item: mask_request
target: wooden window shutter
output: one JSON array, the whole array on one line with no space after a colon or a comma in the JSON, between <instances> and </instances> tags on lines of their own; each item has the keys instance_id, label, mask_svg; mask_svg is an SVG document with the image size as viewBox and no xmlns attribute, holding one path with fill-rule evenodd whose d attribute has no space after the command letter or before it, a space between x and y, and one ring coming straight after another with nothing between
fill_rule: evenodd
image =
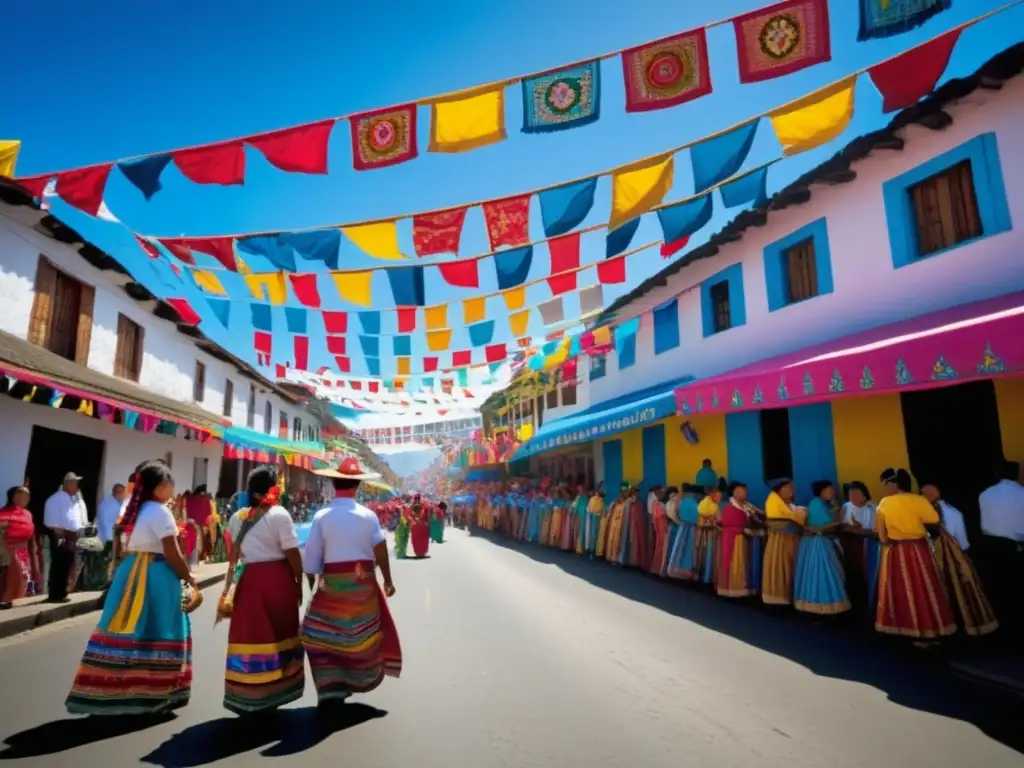
<instances>
[{"instance_id":1,"label":"wooden window shutter","mask_svg":"<svg viewBox=\"0 0 1024 768\"><path fill-rule=\"evenodd\" d=\"M38 260L34 291L35 292L28 330L28 342L43 347L47 347L53 306L53 301L57 279L57 271L50 261L41 255Z\"/></svg>"},{"instance_id":2,"label":"wooden window shutter","mask_svg":"<svg viewBox=\"0 0 1024 768\"><path fill-rule=\"evenodd\" d=\"M93 316L95 297L95 287L83 284L81 286L75 353L75 362L84 366L88 365L89 354L93 324Z\"/></svg>"},{"instance_id":3,"label":"wooden window shutter","mask_svg":"<svg viewBox=\"0 0 1024 768\"><path fill-rule=\"evenodd\" d=\"M134 379L137 383L140 380L143 363L143 357L145 330L144 326L136 325L135 349L134 368Z\"/></svg>"}]
</instances>

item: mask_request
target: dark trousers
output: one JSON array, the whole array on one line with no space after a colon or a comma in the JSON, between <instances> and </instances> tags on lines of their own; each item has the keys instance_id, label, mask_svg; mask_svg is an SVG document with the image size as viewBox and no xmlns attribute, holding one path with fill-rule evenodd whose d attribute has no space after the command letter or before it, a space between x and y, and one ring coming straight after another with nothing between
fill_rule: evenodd
<instances>
[{"instance_id":1,"label":"dark trousers","mask_svg":"<svg viewBox=\"0 0 1024 768\"><path fill-rule=\"evenodd\" d=\"M74 561L74 553L65 539L60 539L52 531L48 531L51 557L48 579L48 593L50 599L64 599L68 593L68 582Z\"/></svg>"}]
</instances>

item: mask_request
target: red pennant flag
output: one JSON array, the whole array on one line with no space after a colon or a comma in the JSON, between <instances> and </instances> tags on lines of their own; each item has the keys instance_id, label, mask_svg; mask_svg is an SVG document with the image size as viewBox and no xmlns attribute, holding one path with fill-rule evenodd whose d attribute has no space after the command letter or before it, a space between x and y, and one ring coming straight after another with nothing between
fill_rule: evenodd
<instances>
[{"instance_id":1,"label":"red pennant flag","mask_svg":"<svg viewBox=\"0 0 1024 768\"><path fill-rule=\"evenodd\" d=\"M254 331L254 347L257 354L257 360L259 364L265 365L269 365L271 361L272 349L272 334L261 331Z\"/></svg>"},{"instance_id":2,"label":"red pennant flag","mask_svg":"<svg viewBox=\"0 0 1024 768\"><path fill-rule=\"evenodd\" d=\"M529 243L529 209L531 194L486 202L482 206L492 252L502 246L515 246Z\"/></svg>"},{"instance_id":3,"label":"red pennant flag","mask_svg":"<svg viewBox=\"0 0 1024 768\"><path fill-rule=\"evenodd\" d=\"M330 369L326 366L321 366L317 371L318 376L322 376Z\"/></svg>"},{"instance_id":4,"label":"red pennant flag","mask_svg":"<svg viewBox=\"0 0 1024 768\"><path fill-rule=\"evenodd\" d=\"M362 382L358 381L350 381L349 383L351 388L355 391L362 391Z\"/></svg>"},{"instance_id":5,"label":"red pennant flag","mask_svg":"<svg viewBox=\"0 0 1024 768\"><path fill-rule=\"evenodd\" d=\"M160 259L160 252L149 240L133 233L133 235L141 249L152 259Z\"/></svg>"},{"instance_id":6,"label":"red pennant flag","mask_svg":"<svg viewBox=\"0 0 1024 768\"><path fill-rule=\"evenodd\" d=\"M526 349L530 347L532 342L532 337L528 336L527 337L523 337L517 340L517 345L519 348Z\"/></svg>"},{"instance_id":7,"label":"red pennant flag","mask_svg":"<svg viewBox=\"0 0 1024 768\"><path fill-rule=\"evenodd\" d=\"M317 309L321 306L321 301L318 289L317 274L289 274L288 277L292 287L293 292L300 303L306 307Z\"/></svg>"},{"instance_id":8,"label":"red pennant flag","mask_svg":"<svg viewBox=\"0 0 1024 768\"><path fill-rule=\"evenodd\" d=\"M416 253L421 257L447 253L458 254L461 236L467 208L454 209L420 214L413 217L413 240Z\"/></svg>"},{"instance_id":9,"label":"red pennant flag","mask_svg":"<svg viewBox=\"0 0 1024 768\"><path fill-rule=\"evenodd\" d=\"M621 56L625 83L627 112L649 111L675 106L710 93L712 89L705 28L700 28L624 51Z\"/></svg>"},{"instance_id":10,"label":"red pennant flag","mask_svg":"<svg viewBox=\"0 0 1024 768\"><path fill-rule=\"evenodd\" d=\"M286 376L286 366L281 364L275 364L275 379L284 379Z\"/></svg>"},{"instance_id":11,"label":"red pennant flag","mask_svg":"<svg viewBox=\"0 0 1024 768\"><path fill-rule=\"evenodd\" d=\"M51 174L42 176L27 177L15 179L15 182L31 194L35 198L42 198L44 190L51 179L53 178Z\"/></svg>"},{"instance_id":12,"label":"red pennant flag","mask_svg":"<svg viewBox=\"0 0 1024 768\"><path fill-rule=\"evenodd\" d=\"M479 287L478 258L436 264L443 278L449 285L456 287L462 287L475 288Z\"/></svg>"},{"instance_id":13,"label":"red pennant flag","mask_svg":"<svg viewBox=\"0 0 1024 768\"><path fill-rule=\"evenodd\" d=\"M104 188L113 165L112 163L68 171L57 175L56 192L59 197L69 204L91 215L96 216L103 201Z\"/></svg>"},{"instance_id":14,"label":"red pennant flag","mask_svg":"<svg viewBox=\"0 0 1024 768\"><path fill-rule=\"evenodd\" d=\"M188 325L198 325L201 321L201 317L185 298L169 298L165 300L178 314L182 322Z\"/></svg>"},{"instance_id":15,"label":"red pennant flag","mask_svg":"<svg viewBox=\"0 0 1024 768\"><path fill-rule=\"evenodd\" d=\"M372 393L379 393L379 386L380 386L378 381L372 381L368 383L368 390Z\"/></svg>"},{"instance_id":16,"label":"red pennant flag","mask_svg":"<svg viewBox=\"0 0 1024 768\"><path fill-rule=\"evenodd\" d=\"M235 259L234 244L234 238L229 236L219 236L221 237L184 238L185 243L191 250L213 256L227 269L235 272L237 268Z\"/></svg>"},{"instance_id":17,"label":"red pennant flag","mask_svg":"<svg viewBox=\"0 0 1024 768\"><path fill-rule=\"evenodd\" d=\"M687 235L669 243L663 243L660 247L660 254L663 258L667 258L673 255L682 249L688 244L690 237L691 236Z\"/></svg>"},{"instance_id":18,"label":"red pennant flag","mask_svg":"<svg viewBox=\"0 0 1024 768\"><path fill-rule=\"evenodd\" d=\"M868 73L872 81L883 97L883 112L888 113L911 106L932 91L948 65L951 56L962 29L957 28L927 43L911 49L902 54L869 69Z\"/></svg>"},{"instance_id":19,"label":"red pennant flag","mask_svg":"<svg viewBox=\"0 0 1024 768\"><path fill-rule=\"evenodd\" d=\"M416 330L416 307L401 307L397 309L398 321L398 333L410 333Z\"/></svg>"},{"instance_id":20,"label":"red pennant flag","mask_svg":"<svg viewBox=\"0 0 1024 768\"><path fill-rule=\"evenodd\" d=\"M609 284L622 283L626 281L625 257L620 256L597 263L597 273L600 284Z\"/></svg>"},{"instance_id":21,"label":"red pennant flag","mask_svg":"<svg viewBox=\"0 0 1024 768\"><path fill-rule=\"evenodd\" d=\"M344 373L350 373L351 369L351 362L349 357L338 355L340 356L335 356L336 366L339 372ZM361 387L357 387L358 382L352 382L353 389L358 389Z\"/></svg>"},{"instance_id":22,"label":"red pennant flag","mask_svg":"<svg viewBox=\"0 0 1024 768\"><path fill-rule=\"evenodd\" d=\"M430 373L438 371L439 357L425 357L422 359L423 371L425 373Z\"/></svg>"},{"instance_id":23,"label":"red pennant flag","mask_svg":"<svg viewBox=\"0 0 1024 768\"><path fill-rule=\"evenodd\" d=\"M185 177L196 183L203 184L240 185L244 182L245 164L244 143L240 140L192 149L179 150L171 153L174 163Z\"/></svg>"},{"instance_id":24,"label":"red pennant flag","mask_svg":"<svg viewBox=\"0 0 1024 768\"><path fill-rule=\"evenodd\" d=\"M559 275L553 275L547 279L547 283L554 297L575 290L577 286L577 272L569 272Z\"/></svg>"},{"instance_id":25,"label":"red pennant flag","mask_svg":"<svg viewBox=\"0 0 1024 768\"><path fill-rule=\"evenodd\" d=\"M309 336L295 335L293 341L293 346L295 361L295 365L296 369L305 371L308 367L309 347Z\"/></svg>"},{"instance_id":26,"label":"red pennant flag","mask_svg":"<svg viewBox=\"0 0 1024 768\"><path fill-rule=\"evenodd\" d=\"M499 343L486 346L485 349L485 358L488 363L500 362L507 358L507 351L505 343Z\"/></svg>"},{"instance_id":27,"label":"red pennant flag","mask_svg":"<svg viewBox=\"0 0 1024 768\"><path fill-rule=\"evenodd\" d=\"M329 334L343 334L347 333L348 327L348 316L346 312L340 311L324 311L323 316L326 332Z\"/></svg>"},{"instance_id":28,"label":"red pennant flag","mask_svg":"<svg viewBox=\"0 0 1024 768\"><path fill-rule=\"evenodd\" d=\"M576 269L580 266L580 233L576 232L549 240L548 245L551 261L551 274L557 274Z\"/></svg>"},{"instance_id":29,"label":"red pennant flag","mask_svg":"<svg viewBox=\"0 0 1024 768\"><path fill-rule=\"evenodd\" d=\"M559 340L565 337L564 336L565 330L558 330L549 333L545 335L545 340L549 342Z\"/></svg>"},{"instance_id":30,"label":"red pennant flag","mask_svg":"<svg viewBox=\"0 0 1024 768\"><path fill-rule=\"evenodd\" d=\"M191 251L184 243L184 239L175 239L167 238L158 240L165 247L176 257L187 264L191 265L195 265L195 261Z\"/></svg>"},{"instance_id":31,"label":"red pennant flag","mask_svg":"<svg viewBox=\"0 0 1024 768\"><path fill-rule=\"evenodd\" d=\"M343 355L347 354L346 336L328 335L326 340L328 352L333 355Z\"/></svg>"},{"instance_id":32,"label":"red pennant flag","mask_svg":"<svg viewBox=\"0 0 1024 768\"><path fill-rule=\"evenodd\" d=\"M463 367L471 364L472 354L472 350L462 350L453 352L452 359L452 363L453 367Z\"/></svg>"},{"instance_id":33,"label":"red pennant flag","mask_svg":"<svg viewBox=\"0 0 1024 768\"><path fill-rule=\"evenodd\" d=\"M441 379L442 393L451 395L454 383L452 379Z\"/></svg>"},{"instance_id":34,"label":"red pennant flag","mask_svg":"<svg viewBox=\"0 0 1024 768\"><path fill-rule=\"evenodd\" d=\"M260 151L270 164L284 171L314 174L326 174L328 170L328 141L336 120L331 119L277 131L247 138L246 142Z\"/></svg>"},{"instance_id":35,"label":"red pennant flag","mask_svg":"<svg viewBox=\"0 0 1024 768\"><path fill-rule=\"evenodd\" d=\"M563 365L561 371L561 376L563 381L572 380L576 379L578 367L578 358L574 358L566 361Z\"/></svg>"}]
</instances>

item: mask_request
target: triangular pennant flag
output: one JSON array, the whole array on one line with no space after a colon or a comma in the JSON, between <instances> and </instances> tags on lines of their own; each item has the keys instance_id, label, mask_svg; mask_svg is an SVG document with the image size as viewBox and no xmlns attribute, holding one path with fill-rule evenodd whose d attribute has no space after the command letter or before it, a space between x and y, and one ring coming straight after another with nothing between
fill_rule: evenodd
<instances>
[{"instance_id":1,"label":"triangular pennant flag","mask_svg":"<svg viewBox=\"0 0 1024 768\"><path fill-rule=\"evenodd\" d=\"M280 130L247 138L246 142L260 151L271 165L288 172L298 172L312 174L326 174L328 170L328 146L330 134L336 121L332 119Z\"/></svg>"},{"instance_id":2,"label":"triangular pennant flag","mask_svg":"<svg viewBox=\"0 0 1024 768\"><path fill-rule=\"evenodd\" d=\"M243 141L237 140L215 145L191 149L179 150L171 153L174 163L185 177L196 183L203 184L238 185L243 184L245 171L245 155Z\"/></svg>"},{"instance_id":3,"label":"triangular pennant flag","mask_svg":"<svg viewBox=\"0 0 1024 768\"><path fill-rule=\"evenodd\" d=\"M385 260L402 260L407 258L401 251L398 240L397 225L395 220L341 227L341 231L361 250L372 257Z\"/></svg>"},{"instance_id":4,"label":"triangular pennant flag","mask_svg":"<svg viewBox=\"0 0 1024 768\"><path fill-rule=\"evenodd\" d=\"M309 274L295 275L287 275L293 291L298 301L304 306L315 309L321 307L321 301L318 288L317 274Z\"/></svg>"},{"instance_id":5,"label":"triangular pennant flag","mask_svg":"<svg viewBox=\"0 0 1024 768\"><path fill-rule=\"evenodd\" d=\"M57 175L56 192L65 202L91 215L96 216L102 203L104 190L108 178L113 165L109 163L64 172Z\"/></svg>"},{"instance_id":6,"label":"triangular pennant flag","mask_svg":"<svg viewBox=\"0 0 1024 768\"><path fill-rule=\"evenodd\" d=\"M162 187L160 176L171 160L171 156L167 154L159 154L138 159L118 163L118 167L127 180L141 192L148 202Z\"/></svg>"},{"instance_id":7,"label":"triangular pennant flag","mask_svg":"<svg viewBox=\"0 0 1024 768\"><path fill-rule=\"evenodd\" d=\"M836 84L815 92L769 115L771 123L786 156L792 156L818 147L838 137L851 122L854 112L854 91L857 77L850 77Z\"/></svg>"},{"instance_id":8,"label":"triangular pennant flag","mask_svg":"<svg viewBox=\"0 0 1024 768\"><path fill-rule=\"evenodd\" d=\"M545 235L547 237L554 237L570 231L583 222L593 205L597 181L596 177L541 191L538 196Z\"/></svg>"},{"instance_id":9,"label":"triangular pennant flag","mask_svg":"<svg viewBox=\"0 0 1024 768\"><path fill-rule=\"evenodd\" d=\"M909 107L931 92L946 69L962 29L956 28L941 36L870 68L867 73L883 97L883 112L888 113Z\"/></svg>"},{"instance_id":10,"label":"triangular pennant flag","mask_svg":"<svg viewBox=\"0 0 1024 768\"><path fill-rule=\"evenodd\" d=\"M759 120L755 120L733 130L700 142L689 149L693 171L695 193L699 193L734 175L744 163L756 136Z\"/></svg>"},{"instance_id":11,"label":"triangular pennant flag","mask_svg":"<svg viewBox=\"0 0 1024 768\"><path fill-rule=\"evenodd\" d=\"M368 307L372 305L372 297L371 288L373 271L363 271L361 272L333 272L332 277L339 295L342 300L361 306Z\"/></svg>"},{"instance_id":12,"label":"triangular pennant flag","mask_svg":"<svg viewBox=\"0 0 1024 768\"><path fill-rule=\"evenodd\" d=\"M673 184L674 176L674 155L668 155L642 161L617 169L612 175L612 208L608 224L609 230L613 230L640 216L661 202Z\"/></svg>"}]
</instances>

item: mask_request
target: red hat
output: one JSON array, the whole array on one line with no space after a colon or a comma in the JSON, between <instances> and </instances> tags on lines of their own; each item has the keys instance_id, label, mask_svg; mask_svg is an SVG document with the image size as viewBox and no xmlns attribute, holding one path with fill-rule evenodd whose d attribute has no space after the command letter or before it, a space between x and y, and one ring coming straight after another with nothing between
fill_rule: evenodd
<instances>
[{"instance_id":1,"label":"red hat","mask_svg":"<svg viewBox=\"0 0 1024 768\"><path fill-rule=\"evenodd\" d=\"M337 469L331 469L331 468L315 471L314 474L327 477L344 479L359 480L372 480L380 477L379 473L371 473L365 472L358 459L350 456L343 459Z\"/></svg>"}]
</instances>

